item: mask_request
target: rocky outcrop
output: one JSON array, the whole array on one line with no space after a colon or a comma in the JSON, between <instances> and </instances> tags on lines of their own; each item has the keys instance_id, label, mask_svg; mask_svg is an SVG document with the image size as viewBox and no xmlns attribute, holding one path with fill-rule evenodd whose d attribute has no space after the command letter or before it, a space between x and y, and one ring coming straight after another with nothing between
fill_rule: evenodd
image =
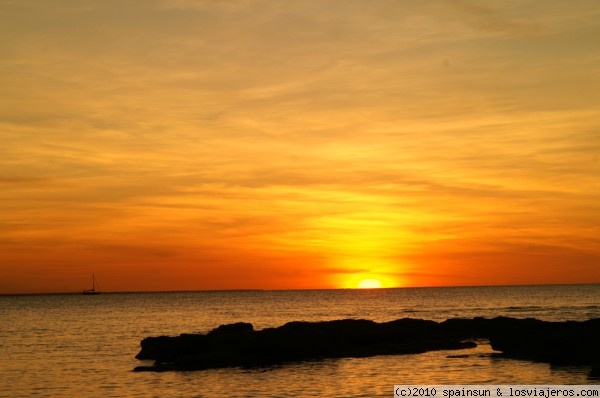
<instances>
[{"instance_id":1,"label":"rocky outcrop","mask_svg":"<svg viewBox=\"0 0 600 398\"><path fill-rule=\"evenodd\" d=\"M142 340L141 350L135 358L155 360L154 365L135 367L136 371L195 370L214 368L261 366L295 361L347 357L363 357L381 355L414 354L433 350L462 349L476 346L470 339L488 338L493 348L508 357L559 364L588 365L597 370L597 359L600 355L600 319L581 322L547 322L534 319L519 319L499 317L492 319L477 318L469 319L451 319L440 323L432 321L406 318L384 323L378 323L368 320L349 319L321 322L291 322L279 327L255 331L250 323L222 325L206 334L184 334L174 337L149 337Z\"/></svg>"},{"instance_id":2,"label":"rocky outcrop","mask_svg":"<svg viewBox=\"0 0 600 398\"><path fill-rule=\"evenodd\" d=\"M325 322L291 322L279 327L254 331L251 324L243 323L221 326L205 334L183 334L177 337L148 337L141 341L141 351L135 358L156 360L154 366L138 366L135 371L192 370L238 366L242 367L268 365L293 361L346 357L362 357L378 355L421 353L431 350L452 349L460 349L476 346L471 342L464 342L460 339L445 333L441 325L432 321L412 319L403 319L385 323L378 323L368 320L345 319Z\"/></svg>"},{"instance_id":3,"label":"rocky outcrop","mask_svg":"<svg viewBox=\"0 0 600 398\"><path fill-rule=\"evenodd\" d=\"M592 366L592 375L596 374L600 360L600 319L594 319L583 322L545 322L534 319L516 320L507 318L504 322L504 327L498 331L492 330L489 336L491 345L494 350L501 351L503 356L518 359L523 359L549 363L555 365L581 365Z\"/></svg>"}]
</instances>

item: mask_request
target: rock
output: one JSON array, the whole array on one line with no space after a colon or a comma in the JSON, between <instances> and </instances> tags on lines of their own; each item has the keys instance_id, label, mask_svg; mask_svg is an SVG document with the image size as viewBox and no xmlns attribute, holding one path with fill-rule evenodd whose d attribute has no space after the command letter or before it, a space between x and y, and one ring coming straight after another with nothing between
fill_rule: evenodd
<instances>
[{"instance_id":1,"label":"rock","mask_svg":"<svg viewBox=\"0 0 600 398\"><path fill-rule=\"evenodd\" d=\"M157 362L153 366L138 366L135 371L194 370L239 366L243 367L269 365L293 361L348 357L362 357L378 355L420 353L432 350L472 348L476 345L471 342L464 342L453 336L448 337L437 322L412 319L404 319L380 324L369 320L345 319L325 322L289 322L277 328L270 328L254 331L252 325L241 323L221 326L206 334L183 334L178 337L150 337L142 340L140 353L135 357L139 359L153 359Z\"/></svg>"},{"instance_id":2,"label":"rock","mask_svg":"<svg viewBox=\"0 0 600 398\"><path fill-rule=\"evenodd\" d=\"M600 355L600 318L582 322L547 322L534 319L520 319L499 317L491 319L480 318L466 319L451 319L440 323L432 321L407 318L381 323L359 319L347 319L323 322L290 322L278 327L255 331L250 323L240 323L222 325L206 334L182 334L176 337L163 336L146 338L141 341L141 351L135 358L156 360L153 366L137 366L136 371L194 370L239 366L243 367L268 365L296 361L326 358L359 357L421 353L426 351L471 348L477 345L467 339L488 338L494 350L502 351L501 356L549 363L592 366L592 373L598 373L597 359Z\"/></svg>"},{"instance_id":3,"label":"rock","mask_svg":"<svg viewBox=\"0 0 600 398\"><path fill-rule=\"evenodd\" d=\"M549 363L553 365L579 365L592 366L600 356L600 319L594 319L582 322L545 322L532 319L526 319L521 322L511 322L514 326L510 328L500 328L490 332L490 344L494 350L502 351L504 357L508 357Z\"/></svg>"}]
</instances>

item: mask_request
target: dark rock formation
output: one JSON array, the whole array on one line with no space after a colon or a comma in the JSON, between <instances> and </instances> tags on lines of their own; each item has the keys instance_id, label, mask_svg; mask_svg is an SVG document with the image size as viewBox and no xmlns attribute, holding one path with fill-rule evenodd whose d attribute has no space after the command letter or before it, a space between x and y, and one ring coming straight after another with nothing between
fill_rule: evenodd
<instances>
[{"instance_id":1,"label":"dark rock formation","mask_svg":"<svg viewBox=\"0 0 600 398\"><path fill-rule=\"evenodd\" d=\"M420 353L433 350L458 349L474 347L475 343L465 340L477 338L488 338L493 348L508 357L558 364L588 365L597 370L600 353L600 319L581 322L547 322L534 319L519 319L500 317L492 319L477 318L469 319L451 319L440 323L432 321L406 318L384 323L362 320L348 319L323 322L289 322L282 326L255 331L250 323L222 325L206 334L185 334L175 337L148 337L141 341L141 351L135 358L156 360L153 366L136 366L135 371L192 370L240 366L244 367L269 365L294 361L331 358Z\"/></svg>"},{"instance_id":2,"label":"dark rock formation","mask_svg":"<svg viewBox=\"0 0 600 398\"><path fill-rule=\"evenodd\" d=\"M383 323L377 323L367 320L346 319L326 322L291 322L279 327L253 331L252 325L241 323L230 325L223 325L206 334L183 334L177 337L148 337L141 341L142 350L135 358L156 360L154 366L138 366L135 371L190 370L238 366L254 366L269 365L293 361L346 357L363 357L376 355L420 353L431 350L468 348L476 345L471 342L464 342L454 336L449 336L437 322L413 319L404 319Z\"/></svg>"},{"instance_id":3,"label":"dark rock formation","mask_svg":"<svg viewBox=\"0 0 600 398\"><path fill-rule=\"evenodd\" d=\"M545 322L534 319L528 319L520 320L505 318L503 328L496 330L492 330L489 336L491 345L493 349L501 352L506 357L549 363L553 365L579 365L592 366L592 376L598 367L600 356L600 319L594 319L582 322L569 321L565 322Z\"/></svg>"}]
</instances>

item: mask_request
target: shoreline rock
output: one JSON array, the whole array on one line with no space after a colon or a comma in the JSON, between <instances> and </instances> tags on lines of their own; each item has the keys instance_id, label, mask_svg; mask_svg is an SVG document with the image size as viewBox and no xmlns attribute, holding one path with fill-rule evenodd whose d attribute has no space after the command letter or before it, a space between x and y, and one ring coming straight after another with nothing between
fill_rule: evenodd
<instances>
[{"instance_id":1,"label":"shoreline rock","mask_svg":"<svg viewBox=\"0 0 600 398\"><path fill-rule=\"evenodd\" d=\"M476 347L475 343L468 339L489 339L493 349L502 352L501 356L547 363L591 366L597 370L600 353L600 319L578 322L548 322L530 318L520 319L501 317L487 319L478 317L470 319L452 319L441 322L409 318L380 323L362 319L347 319L317 322L294 321L275 328L255 330L251 324L242 322L233 324L222 325L205 334L182 334L178 336L147 337L141 341L141 349L136 358L142 360L155 360L152 366L137 366L134 371L203 370L213 368L266 366L290 362L333 358L412 354L436 350L456 350Z\"/></svg>"}]
</instances>

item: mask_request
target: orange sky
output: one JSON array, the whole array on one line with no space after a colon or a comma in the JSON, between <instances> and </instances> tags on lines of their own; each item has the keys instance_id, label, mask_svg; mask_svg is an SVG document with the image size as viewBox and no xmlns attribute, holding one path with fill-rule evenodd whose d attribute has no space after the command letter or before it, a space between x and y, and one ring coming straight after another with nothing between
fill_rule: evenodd
<instances>
[{"instance_id":1,"label":"orange sky","mask_svg":"<svg viewBox=\"0 0 600 398\"><path fill-rule=\"evenodd\" d=\"M96 1L0 0L0 293L78 291L89 287L92 272L104 291L225 289L356 288L362 279L378 279L384 287L413 286L563 283L600 283L600 6L593 0L506 1L444 0L431 1L351 0L276 2L261 0L204 1L200 0Z\"/></svg>"}]
</instances>

